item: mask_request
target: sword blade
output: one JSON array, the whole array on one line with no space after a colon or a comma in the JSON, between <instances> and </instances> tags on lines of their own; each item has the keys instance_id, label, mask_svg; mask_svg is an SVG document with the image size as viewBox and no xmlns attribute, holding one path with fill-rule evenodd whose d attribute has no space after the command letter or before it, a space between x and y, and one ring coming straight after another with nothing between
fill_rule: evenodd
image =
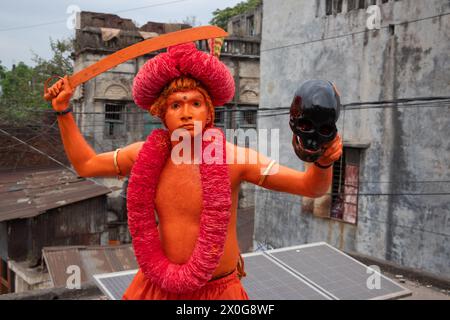
<instances>
[{"instance_id":1,"label":"sword blade","mask_svg":"<svg viewBox=\"0 0 450 320\"><path fill-rule=\"evenodd\" d=\"M166 34L140 42L118 51L82 70L69 77L69 81L72 86L75 87L112 68L122 63L148 53L179 44L206 39L224 37L228 35L223 29L215 26L200 26L202 27L191 28Z\"/></svg>"},{"instance_id":2,"label":"sword blade","mask_svg":"<svg viewBox=\"0 0 450 320\"><path fill-rule=\"evenodd\" d=\"M76 73L68 77L71 87L74 88L83 83L108 70L120 64L148 53L179 44L197 41L207 39L224 37L229 36L227 32L220 28L215 26L202 26L183 30L165 34L157 37L145 40L120 50L104 58ZM44 100L50 101L56 97L49 93L45 84Z\"/></svg>"}]
</instances>

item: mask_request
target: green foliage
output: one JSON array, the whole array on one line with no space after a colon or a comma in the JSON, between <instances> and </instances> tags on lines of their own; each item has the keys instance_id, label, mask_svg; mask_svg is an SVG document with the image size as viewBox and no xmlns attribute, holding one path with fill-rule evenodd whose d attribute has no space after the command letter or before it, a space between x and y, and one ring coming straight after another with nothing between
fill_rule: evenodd
<instances>
[{"instance_id":1,"label":"green foliage","mask_svg":"<svg viewBox=\"0 0 450 320\"><path fill-rule=\"evenodd\" d=\"M247 11L255 8L261 4L263 0L248 0L239 3L233 7L228 7L224 9L216 9L213 13L213 17L209 24L220 26L219 27L226 29L229 20L234 16L245 13Z\"/></svg>"},{"instance_id":2,"label":"green foliage","mask_svg":"<svg viewBox=\"0 0 450 320\"><path fill-rule=\"evenodd\" d=\"M0 105L0 123L12 125L24 125L41 120L42 110L50 108L48 104L43 98L44 83L46 79L53 75L58 75L63 76L68 74L72 74L73 70L71 58L73 47L71 40L58 40L54 41L50 38L50 45L53 55L49 60L47 60L35 54L32 59L36 66L29 66L22 62L15 66L10 70L0 64L0 84L1 88Z\"/></svg>"}]
</instances>

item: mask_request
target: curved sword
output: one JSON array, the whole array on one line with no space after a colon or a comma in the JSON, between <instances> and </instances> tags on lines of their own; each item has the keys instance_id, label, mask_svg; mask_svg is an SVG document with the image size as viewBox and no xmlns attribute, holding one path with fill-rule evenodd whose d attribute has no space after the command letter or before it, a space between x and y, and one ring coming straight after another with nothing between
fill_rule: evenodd
<instances>
[{"instance_id":1,"label":"curved sword","mask_svg":"<svg viewBox=\"0 0 450 320\"><path fill-rule=\"evenodd\" d=\"M84 69L70 76L69 77L69 82L73 89L74 88L83 83L108 70L122 63L148 53L179 44L206 39L225 37L229 34L217 26L202 26L183 30L165 34L157 37L145 40L120 50L104 58ZM47 79L44 89L44 99L50 101L56 97L48 92L47 85L48 81L54 77Z\"/></svg>"}]
</instances>

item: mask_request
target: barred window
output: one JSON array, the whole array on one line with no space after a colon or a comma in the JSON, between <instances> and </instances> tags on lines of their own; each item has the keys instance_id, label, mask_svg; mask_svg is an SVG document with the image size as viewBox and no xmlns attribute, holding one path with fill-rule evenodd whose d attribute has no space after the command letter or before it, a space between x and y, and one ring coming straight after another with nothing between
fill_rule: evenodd
<instances>
[{"instance_id":1,"label":"barred window","mask_svg":"<svg viewBox=\"0 0 450 320\"><path fill-rule=\"evenodd\" d=\"M225 110L222 108L216 108L215 112L215 116L214 121L215 126L223 129L227 129L225 127Z\"/></svg>"},{"instance_id":2,"label":"barred window","mask_svg":"<svg viewBox=\"0 0 450 320\"><path fill-rule=\"evenodd\" d=\"M342 11L343 5L343 0L326 0L325 5L325 7L326 15L330 15L343 12Z\"/></svg>"},{"instance_id":3,"label":"barred window","mask_svg":"<svg viewBox=\"0 0 450 320\"><path fill-rule=\"evenodd\" d=\"M106 103L105 106L105 137L110 138L117 138L125 134L125 118L126 120L125 106L124 104L110 103Z\"/></svg>"},{"instance_id":4,"label":"barred window","mask_svg":"<svg viewBox=\"0 0 450 320\"><path fill-rule=\"evenodd\" d=\"M256 126L257 120L256 121L257 110L244 110L246 111L242 111L242 115L241 124L248 125L252 125Z\"/></svg>"},{"instance_id":5,"label":"barred window","mask_svg":"<svg viewBox=\"0 0 450 320\"><path fill-rule=\"evenodd\" d=\"M344 149L343 156L334 164L333 169L332 197L330 217L335 219L344 221L353 224L357 224L358 208L359 173L360 163L360 149L356 148L345 147Z\"/></svg>"}]
</instances>

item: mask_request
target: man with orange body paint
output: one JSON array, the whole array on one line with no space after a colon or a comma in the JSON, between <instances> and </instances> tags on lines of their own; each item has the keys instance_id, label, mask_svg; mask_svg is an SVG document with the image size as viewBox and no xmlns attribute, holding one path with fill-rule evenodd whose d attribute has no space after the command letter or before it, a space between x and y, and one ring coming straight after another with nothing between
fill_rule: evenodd
<instances>
[{"instance_id":1,"label":"man with orange body paint","mask_svg":"<svg viewBox=\"0 0 450 320\"><path fill-rule=\"evenodd\" d=\"M340 158L342 151L342 141L338 134L335 139L328 144L326 150L317 162L320 166L312 165L304 173L281 165L267 169L271 160L249 148L242 148L227 142L225 148L227 153L236 155L240 152L244 152L247 160L256 155L257 163L227 163L231 189L231 212L223 252L210 280L197 291L182 294L166 291L151 281L140 269L124 295L123 299L218 299L222 300L235 299L249 299L239 279L245 274L238 244L236 230L238 195L241 182L246 181L269 189L313 198L323 196L327 191L332 181L332 168L328 166ZM202 194L198 164L177 164L169 157L162 170L159 180L155 198L155 206L159 221L159 230L162 248L166 257L173 263L182 265L188 261L192 254L199 235L202 206ZM190 75L183 74L167 82L150 108L153 115L159 116L170 134L181 127L189 132L190 139L194 140L194 121L200 123L203 131L214 124L214 109L210 95L211 89ZM66 154L80 176L87 177L129 175L145 142L136 142L117 151L98 154L88 145L77 127L72 114L68 112L58 116L58 122ZM56 112L67 110L73 91L66 77L49 90L57 97L51 101ZM179 143L171 141L172 147Z\"/></svg>"}]
</instances>

